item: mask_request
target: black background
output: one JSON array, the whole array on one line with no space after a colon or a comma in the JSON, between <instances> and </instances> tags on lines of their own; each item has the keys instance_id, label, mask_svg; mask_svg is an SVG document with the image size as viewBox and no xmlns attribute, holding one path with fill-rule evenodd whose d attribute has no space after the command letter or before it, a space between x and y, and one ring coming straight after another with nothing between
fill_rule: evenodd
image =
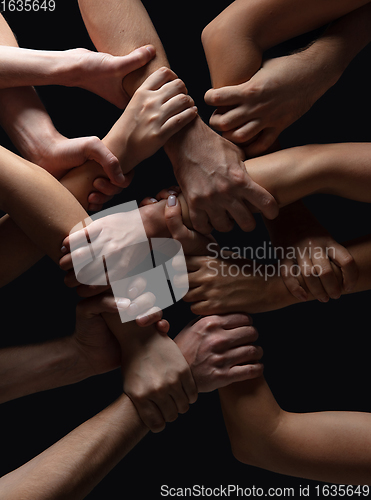
<instances>
[{"instance_id":1,"label":"black background","mask_svg":"<svg viewBox=\"0 0 371 500\"><path fill-rule=\"evenodd\" d=\"M369 411L369 308L370 292L364 292L324 304L314 302L254 316L264 350L265 375L278 402L284 409L297 412L316 411L327 409ZM158 435L149 435L88 495L89 499L146 497L151 499L160 498L160 486L184 487L196 484L212 487L237 483L240 487L288 487L311 486L311 496L315 496L315 482L283 476L241 464L232 457L221 414L217 392L200 395L198 403ZM4 474L26 462L115 399L121 390L120 372L116 371L74 385L30 396L2 405L0 434L1 446L0 475ZM17 345L69 335L73 332L75 306L78 296L63 285L63 274L49 259L45 258L28 272L1 290L2 323L1 330L1 346ZM281 135L282 147L311 143L367 141L369 137L370 48L366 48L350 65L338 83L321 98L307 114ZM218 0L203 5L192 1L182 3L159 0L145 3L163 42L173 69L186 83L190 94L194 97L202 117L207 120L212 111L203 104L203 93L211 86L200 39L202 28L230 2ZM92 48L75 1L56 0L57 7L54 13L10 13L5 15L22 47L59 50L77 47ZM51 87L37 89L58 130L69 137L96 135L103 137L121 112L97 96L78 89ZM339 242L369 233L370 209L368 205L323 195L310 197L305 201L321 222ZM164 153L160 152L142 164L130 187L114 200L114 204L150 196L173 183L171 166ZM254 233L246 234L236 229L217 238L225 245L260 246L268 237L260 219ZM171 334L175 335L193 317L187 304L179 303L163 313L171 323ZM14 149L2 131L1 145ZM301 37L296 43L305 44L309 37Z\"/></svg>"}]
</instances>

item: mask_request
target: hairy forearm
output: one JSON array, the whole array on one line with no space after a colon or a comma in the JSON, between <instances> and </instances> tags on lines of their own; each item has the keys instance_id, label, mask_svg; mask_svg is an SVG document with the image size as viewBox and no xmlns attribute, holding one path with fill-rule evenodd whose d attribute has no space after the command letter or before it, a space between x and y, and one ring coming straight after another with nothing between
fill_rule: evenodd
<instances>
[{"instance_id":1,"label":"hairy forearm","mask_svg":"<svg viewBox=\"0 0 371 500\"><path fill-rule=\"evenodd\" d=\"M84 498L101 480L146 434L148 430L143 424L127 395L123 395L108 407L75 429L59 441L23 466L0 479L0 487L4 500L19 500L32 497L41 500L54 500L68 498L72 500L79 500Z\"/></svg>"},{"instance_id":2,"label":"hairy forearm","mask_svg":"<svg viewBox=\"0 0 371 500\"><path fill-rule=\"evenodd\" d=\"M319 62L322 73L322 76L328 76L324 79L330 79L330 85L335 83L355 56L371 41L371 35L369 27L371 18L371 3L367 4L347 14L331 23L324 33L307 48L305 52L311 59Z\"/></svg>"},{"instance_id":3,"label":"hairy forearm","mask_svg":"<svg viewBox=\"0 0 371 500\"><path fill-rule=\"evenodd\" d=\"M369 414L353 412L325 412L298 414L285 412L278 405L264 379L235 384L219 390L224 418L235 456L242 462L279 473L311 479L344 484L368 484L370 477L370 465L371 461L370 446L371 439Z\"/></svg>"},{"instance_id":4,"label":"hairy forearm","mask_svg":"<svg viewBox=\"0 0 371 500\"><path fill-rule=\"evenodd\" d=\"M145 8L140 0L125 0L121 2L110 0L103 3L98 0L79 0L79 6L85 25L94 44L98 51L109 53L116 56L125 55L135 49L148 44L154 45L157 55L144 67L132 72L124 78L123 83L124 90L131 97L145 79L157 69L163 66L169 66L164 49Z\"/></svg>"},{"instance_id":5,"label":"hairy forearm","mask_svg":"<svg viewBox=\"0 0 371 500\"><path fill-rule=\"evenodd\" d=\"M361 0L357 2L342 1L318 2L302 2L299 13L291 0L277 2L273 0L255 1L235 0L203 30L202 40L214 88L242 83L250 79L260 68L264 51L284 41L324 25L329 22L344 16L342 20L334 24L319 41L309 50L316 59L316 64L320 62L323 69L329 76L333 84L349 62L369 40L368 20L369 6L357 13L347 14L368 2ZM332 69L338 71L334 76L331 72Z\"/></svg>"},{"instance_id":6,"label":"hairy forearm","mask_svg":"<svg viewBox=\"0 0 371 500\"><path fill-rule=\"evenodd\" d=\"M0 351L0 403L38 392L75 383L85 379L93 374L90 365L79 353L71 337L67 337L40 344L6 348Z\"/></svg>"}]
</instances>

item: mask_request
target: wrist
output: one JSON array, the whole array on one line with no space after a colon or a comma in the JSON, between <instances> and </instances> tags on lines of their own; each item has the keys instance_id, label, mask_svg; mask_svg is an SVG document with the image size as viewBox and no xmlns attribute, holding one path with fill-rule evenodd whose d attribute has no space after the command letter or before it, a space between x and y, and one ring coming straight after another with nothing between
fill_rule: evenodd
<instances>
[{"instance_id":1,"label":"wrist","mask_svg":"<svg viewBox=\"0 0 371 500\"><path fill-rule=\"evenodd\" d=\"M200 148L201 151L204 146L203 140L205 136L205 132L210 132L211 130L202 120L198 115L196 118L182 129L171 137L163 147L165 152L169 158L173 165L174 171L175 172L178 166L178 161L179 157L186 158L188 149L192 144L192 149Z\"/></svg>"},{"instance_id":2,"label":"wrist","mask_svg":"<svg viewBox=\"0 0 371 500\"><path fill-rule=\"evenodd\" d=\"M74 335L60 339L64 351L62 364L60 365L69 381L65 385L79 382L88 378L96 374L88 360L87 356L85 355L81 346L76 339Z\"/></svg>"}]
</instances>

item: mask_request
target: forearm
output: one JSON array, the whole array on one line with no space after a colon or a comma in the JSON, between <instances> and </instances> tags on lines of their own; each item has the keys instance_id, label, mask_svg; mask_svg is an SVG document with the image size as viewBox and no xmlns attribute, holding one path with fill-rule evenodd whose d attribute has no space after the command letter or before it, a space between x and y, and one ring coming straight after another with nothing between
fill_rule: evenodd
<instances>
[{"instance_id":1,"label":"forearm","mask_svg":"<svg viewBox=\"0 0 371 500\"><path fill-rule=\"evenodd\" d=\"M0 479L0 487L4 500L19 500L25 498L33 497L39 500L54 500L68 498L72 500L83 499L101 480L146 434L148 430L141 421L132 403L126 395L122 395L115 402L95 416L78 427L52 446L23 466Z\"/></svg>"},{"instance_id":2,"label":"forearm","mask_svg":"<svg viewBox=\"0 0 371 500\"><path fill-rule=\"evenodd\" d=\"M284 41L324 25L347 14L353 10L365 5L367 1L350 2L349 0L323 2L319 0L315 2L302 2L300 12L295 9L295 3L291 0L277 2L273 0L255 1L237 0L232 3L203 30L202 40L210 71L213 88L229 85L235 85L249 80L260 67L262 55L264 51ZM349 28L354 23L350 21Z\"/></svg>"},{"instance_id":3,"label":"forearm","mask_svg":"<svg viewBox=\"0 0 371 500\"><path fill-rule=\"evenodd\" d=\"M283 207L313 193L327 193L363 202L370 202L371 198L369 188L371 177L370 161L371 143L344 143L342 144L310 145L283 150L251 160L245 161L246 170L253 180L263 187L274 196L279 206Z\"/></svg>"},{"instance_id":4,"label":"forearm","mask_svg":"<svg viewBox=\"0 0 371 500\"><path fill-rule=\"evenodd\" d=\"M35 393L75 383L93 375L92 369L87 361L79 352L72 337L67 337L40 344L6 348L0 351L0 403Z\"/></svg>"},{"instance_id":5,"label":"forearm","mask_svg":"<svg viewBox=\"0 0 371 500\"><path fill-rule=\"evenodd\" d=\"M132 72L123 79L123 88L130 97L136 90L151 73L163 66L169 66L164 49L145 8L140 0L126 0L119 2L110 0L103 3L98 0L79 0L79 6L85 25L94 44L98 51L104 52L119 56L127 54L133 50L144 45L151 44L156 48L156 56L144 67Z\"/></svg>"},{"instance_id":6,"label":"forearm","mask_svg":"<svg viewBox=\"0 0 371 500\"><path fill-rule=\"evenodd\" d=\"M357 266L359 274L357 282L353 289L349 292L345 291L342 286L341 293L343 295L365 291L371 289L371 261L370 257L371 247L371 235L366 235L347 242L342 242L342 244L349 252L353 258ZM267 287L267 299L264 299L264 311L280 309L286 307L300 303L301 301L292 295L286 286L282 278L283 270L281 268L282 262L278 260L274 275L268 278L265 283ZM302 277L298 275L300 286L307 292L307 301L315 300L315 297L311 294ZM332 268L339 282L343 280L341 269L333 263L331 263ZM247 288L246 293L247 300L250 300L249 291ZM279 260L281 253L278 247L277 254ZM332 249L326 248L328 252ZM269 269L270 274L273 271ZM335 252L335 260L336 258L336 250Z\"/></svg>"},{"instance_id":7,"label":"forearm","mask_svg":"<svg viewBox=\"0 0 371 500\"><path fill-rule=\"evenodd\" d=\"M369 473L371 460L370 447L371 440L370 423L371 418L369 414L353 412L326 412L298 414L284 412L277 404L266 383L263 379L235 384L219 390L224 418L235 456L242 462L283 474L321 481L345 484L368 484L370 477Z\"/></svg>"}]
</instances>

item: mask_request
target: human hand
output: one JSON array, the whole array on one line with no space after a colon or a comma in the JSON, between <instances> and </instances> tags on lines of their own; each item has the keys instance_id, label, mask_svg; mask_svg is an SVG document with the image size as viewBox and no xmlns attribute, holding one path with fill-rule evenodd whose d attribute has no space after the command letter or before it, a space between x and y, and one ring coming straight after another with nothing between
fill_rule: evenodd
<instances>
[{"instance_id":1,"label":"human hand","mask_svg":"<svg viewBox=\"0 0 371 500\"><path fill-rule=\"evenodd\" d=\"M197 400L197 390L189 367L177 345L165 334L144 329L136 329L126 334L121 346L123 383L124 392L128 395L133 402L140 416L147 427L154 432L159 432L164 429L166 422L172 422L177 418L179 413L184 413L189 409L189 405Z\"/></svg>"},{"instance_id":2,"label":"human hand","mask_svg":"<svg viewBox=\"0 0 371 500\"><path fill-rule=\"evenodd\" d=\"M187 90L183 82L168 68L162 67L150 75L136 91L132 97L125 111L106 137L106 141L110 146L111 150L122 150L121 142L125 141L125 153L122 167L124 174L130 172L138 163L151 156L166 143L171 136L175 134L196 117L197 111L192 98L187 95Z\"/></svg>"},{"instance_id":3,"label":"human hand","mask_svg":"<svg viewBox=\"0 0 371 500\"><path fill-rule=\"evenodd\" d=\"M208 249L210 244L216 245L215 239L210 235L204 235L194 230L187 227L184 222L184 214L183 212L186 207L183 200L181 204L181 196L171 195L167 198L167 203L165 209L165 219L166 225L173 239L179 241L182 246L185 255L206 255L209 251Z\"/></svg>"},{"instance_id":4,"label":"human hand","mask_svg":"<svg viewBox=\"0 0 371 500\"><path fill-rule=\"evenodd\" d=\"M107 326L101 314L105 312L110 313L118 312L118 308L114 297L108 293L104 293L91 298L80 301L76 308L76 324L74 333L71 338L78 351L85 359L94 375L104 373L119 367L121 359L120 352L120 347L118 342ZM127 303L123 302L123 307L127 307Z\"/></svg>"},{"instance_id":5,"label":"human hand","mask_svg":"<svg viewBox=\"0 0 371 500\"><path fill-rule=\"evenodd\" d=\"M213 131L199 119L197 124L189 129L186 137L166 145L166 151L174 168L174 172L189 209L189 215L194 229L203 234L209 234L213 228L219 231L227 231L231 230L235 221L244 231L251 231L255 226L255 220L251 212L260 211L268 218L275 218L278 213L278 207L273 197L267 191L252 180L247 173L243 162L244 156L242 150Z\"/></svg>"},{"instance_id":6,"label":"human hand","mask_svg":"<svg viewBox=\"0 0 371 500\"><path fill-rule=\"evenodd\" d=\"M60 134L55 128L53 131L49 130L40 140L28 154L27 158L34 163L42 167L58 179L64 178L68 171L83 164L89 160L93 160L100 164L109 178L108 179L100 178L96 179L93 185L96 191L93 192L88 196L89 210L100 210L103 204L110 200L113 196L121 192L123 188L128 186L131 180L131 176L123 176L119 161L104 144L98 137L85 137L69 139Z\"/></svg>"},{"instance_id":7,"label":"human hand","mask_svg":"<svg viewBox=\"0 0 371 500\"><path fill-rule=\"evenodd\" d=\"M107 285L107 278L111 282L124 278L128 272L145 259L150 254L150 248L139 210L135 209L129 211L110 214L93 221L89 221L86 227L82 224L78 224L62 242L62 250L64 254L59 263L61 268L66 271L74 268L77 280L82 283L93 285Z\"/></svg>"},{"instance_id":8,"label":"human hand","mask_svg":"<svg viewBox=\"0 0 371 500\"><path fill-rule=\"evenodd\" d=\"M284 208L276 221L268 221L268 228L280 262L280 271L283 279L288 289L293 296L301 301L308 301L308 292L321 302L328 302L329 298L338 299L341 295L343 290L350 292L355 287L358 277L358 270L355 262L349 251L335 240L306 207L303 203L299 202Z\"/></svg>"},{"instance_id":9,"label":"human hand","mask_svg":"<svg viewBox=\"0 0 371 500\"><path fill-rule=\"evenodd\" d=\"M83 88L96 94L123 110L130 100L123 87L123 80L126 75L142 67L150 61L155 55L155 47L151 45L147 45L134 50L126 56L114 56L110 54L92 51L80 48L65 51L65 55L69 61L69 65L72 69L69 72L69 80L66 85Z\"/></svg>"},{"instance_id":10,"label":"human hand","mask_svg":"<svg viewBox=\"0 0 371 500\"><path fill-rule=\"evenodd\" d=\"M273 144L281 132L308 111L315 102L333 84L320 77L324 71L317 62L316 57L309 57L306 50L292 55L270 59L263 62L261 69L254 74L251 79L239 85L224 87L207 91L205 95L205 102L209 105L217 107L210 120L210 126L216 130L220 131L225 138L242 147L248 157L253 157L267 151Z\"/></svg>"},{"instance_id":11,"label":"human hand","mask_svg":"<svg viewBox=\"0 0 371 500\"><path fill-rule=\"evenodd\" d=\"M221 316L208 316L191 322L175 337L174 341L178 346L190 367L199 392L209 392L233 383L262 376L263 366L259 361L263 354L262 347L254 345L258 338L258 332L252 325L252 320L248 315L237 313Z\"/></svg>"},{"instance_id":12,"label":"human hand","mask_svg":"<svg viewBox=\"0 0 371 500\"><path fill-rule=\"evenodd\" d=\"M183 268L175 258L172 265L177 273L174 278L175 287L184 288L187 283L190 291L183 297L184 301L192 303L191 309L194 314L205 316L217 314L226 314L238 311L242 313L250 314L265 312L281 308L289 305L286 288L279 274L276 266L259 264L255 261L241 258L237 255L230 252L223 252L223 256L217 255L217 249L212 251L213 255L203 256L186 256L186 260L188 275L184 273Z\"/></svg>"},{"instance_id":13,"label":"human hand","mask_svg":"<svg viewBox=\"0 0 371 500\"><path fill-rule=\"evenodd\" d=\"M210 235L205 236L188 227L192 227L189 219L188 208L178 186L172 186L169 188L163 189L154 197L147 197L140 203L139 207L150 206L154 206L155 203L166 201L164 216L167 229L171 237L181 243L184 253L188 255L203 255L208 252L207 248L210 243L215 243L215 239Z\"/></svg>"}]
</instances>

